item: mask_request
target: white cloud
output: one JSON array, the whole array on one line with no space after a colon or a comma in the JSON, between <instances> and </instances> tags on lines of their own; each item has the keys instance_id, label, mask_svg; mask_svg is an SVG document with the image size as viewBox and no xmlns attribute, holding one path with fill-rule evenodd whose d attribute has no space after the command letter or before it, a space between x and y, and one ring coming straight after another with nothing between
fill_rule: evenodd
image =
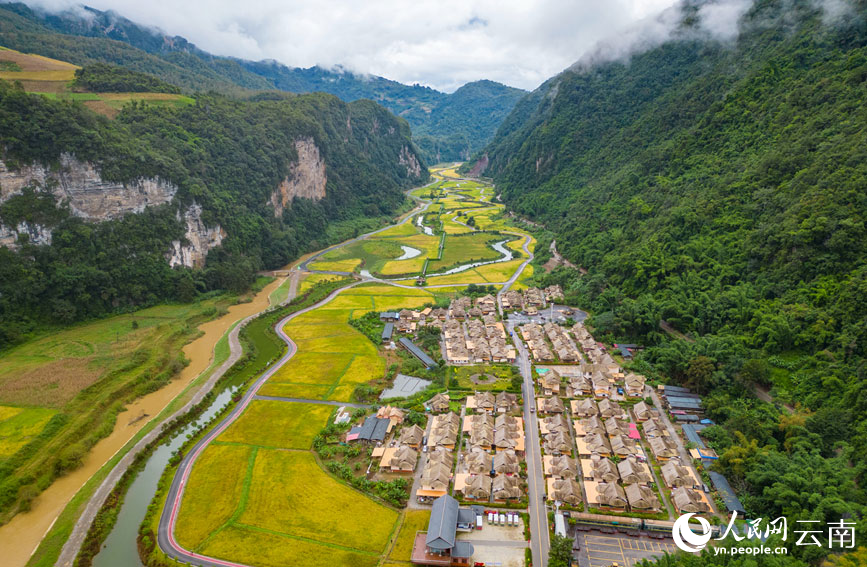
<instances>
[{"instance_id":1,"label":"white cloud","mask_svg":"<svg viewBox=\"0 0 867 567\"><path fill-rule=\"evenodd\" d=\"M675 0L440 0L394 1L321 0L317 1L253 0L242 2L223 0L148 0L87 0L87 5L102 10L113 10L138 23L157 27L169 35L181 35L204 50L217 54L253 59L274 59L290 66L341 65L358 72L376 74L407 83L417 82L450 92L465 82L486 78L531 90L572 63L604 38L617 35L634 24L674 4ZM56 11L78 4L73 0L31 0L28 4Z\"/></svg>"},{"instance_id":2,"label":"white cloud","mask_svg":"<svg viewBox=\"0 0 867 567\"><path fill-rule=\"evenodd\" d=\"M730 40L736 38L738 33L738 24L740 19L752 5L753 0L720 0L716 2L706 4L701 7L698 14L701 22L701 28L721 40Z\"/></svg>"}]
</instances>

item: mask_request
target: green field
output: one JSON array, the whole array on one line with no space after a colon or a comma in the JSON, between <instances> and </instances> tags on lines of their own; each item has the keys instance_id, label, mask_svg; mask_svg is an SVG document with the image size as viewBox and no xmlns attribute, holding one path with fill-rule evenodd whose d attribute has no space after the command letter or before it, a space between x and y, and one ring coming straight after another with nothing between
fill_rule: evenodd
<instances>
[{"instance_id":1,"label":"green field","mask_svg":"<svg viewBox=\"0 0 867 567\"><path fill-rule=\"evenodd\" d=\"M119 410L129 402L164 385L184 368L182 346L194 337L198 324L215 317L232 302L233 298L226 296L189 304L160 306L70 327L35 338L4 352L0 357L0 404L26 407L25 411L0 422L0 480L5 489L0 505L0 520L8 520L27 499L40 492L58 476L77 466L91 445L112 432ZM40 434L55 413L60 421Z\"/></svg>"},{"instance_id":2,"label":"green field","mask_svg":"<svg viewBox=\"0 0 867 567\"><path fill-rule=\"evenodd\" d=\"M56 414L56 410L44 408L23 408L7 406L0 406L0 459L8 458L36 437L44 428L52 417Z\"/></svg>"},{"instance_id":3,"label":"green field","mask_svg":"<svg viewBox=\"0 0 867 567\"><path fill-rule=\"evenodd\" d=\"M469 262L491 260L501 257L500 253L493 249L490 244L504 239L500 236L488 233L472 233L460 235L449 235L446 240L442 259L430 261L428 268L428 272L435 272Z\"/></svg>"}]
</instances>

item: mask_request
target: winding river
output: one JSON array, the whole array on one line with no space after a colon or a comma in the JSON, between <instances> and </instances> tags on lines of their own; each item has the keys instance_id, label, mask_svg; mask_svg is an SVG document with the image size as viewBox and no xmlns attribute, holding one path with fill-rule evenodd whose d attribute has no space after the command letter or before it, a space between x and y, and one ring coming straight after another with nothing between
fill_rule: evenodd
<instances>
[{"instance_id":1,"label":"winding river","mask_svg":"<svg viewBox=\"0 0 867 567\"><path fill-rule=\"evenodd\" d=\"M420 255L422 252L421 250L405 245L401 245L401 249L403 250L403 254L395 260L404 260L414 258Z\"/></svg>"},{"instance_id":2,"label":"winding river","mask_svg":"<svg viewBox=\"0 0 867 567\"><path fill-rule=\"evenodd\" d=\"M117 565L142 567L137 548L137 539L138 529L150 504L155 496L159 481L173 454L186 440L229 403L236 390L227 388L217 395L199 419L185 427L179 434L166 441L155 450L128 489L118 515L117 522L92 563L97 567L112 567ZM493 248L503 255L495 260L475 262L459 266L435 275L444 275L462 272L479 266L513 260L514 252L505 246L507 239L492 244ZM421 254L421 250L402 245L403 254L398 260L410 259ZM432 230L422 224L422 214L417 216L417 225L423 229L426 234L433 234ZM272 287L276 287L277 280L256 298L267 297ZM268 305L257 305L258 311L264 310ZM371 277L366 271L362 271L362 276ZM238 320L232 316L231 321Z\"/></svg>"}]
</instances>

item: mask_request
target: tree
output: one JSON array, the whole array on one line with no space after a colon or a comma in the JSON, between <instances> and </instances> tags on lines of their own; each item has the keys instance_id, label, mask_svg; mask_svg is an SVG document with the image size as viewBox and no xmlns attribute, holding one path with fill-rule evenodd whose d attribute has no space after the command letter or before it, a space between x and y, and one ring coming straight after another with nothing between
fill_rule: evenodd
<instances>
[{"instance_id":1,"label":"tree","mask_svg":"<svg viewBox=\"0 0 867 567\"><path fill-rule=\"evenodd\" d=\"M554 535L551 539L551 544L549 552L549 558L548 563L549 567L569 567L571 563L573 540L570 538L558 535Z\"/></svg>"}]
</instances>

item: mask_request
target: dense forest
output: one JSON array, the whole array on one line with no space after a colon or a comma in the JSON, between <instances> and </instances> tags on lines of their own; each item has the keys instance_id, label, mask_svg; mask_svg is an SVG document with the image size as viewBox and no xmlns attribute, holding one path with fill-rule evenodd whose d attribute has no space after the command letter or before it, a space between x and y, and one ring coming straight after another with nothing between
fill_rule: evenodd
<instances>
[{"instance_id":1,"label":"dense forest","mask_svg":"<svg viewBox=\"0 0 867 567\"><path fill-rule=\"evenodd\" d=\"M180 89L153 76L112 65L103 63L95 63L75 70L73 89L94 92L134 92L139 93L143 92L164 93L180 93Z\"/></svg>"},{"instance_id":2,"label":"dense forest","mask_svg":"<svg viewBox=\"0 0 867 567\"><path fill-rule=\"evenodd\" d=\"M739 492L750 516L828 521L846 517L862 518L867 500L867 182L867 2L844 3L852 9L837 19L811 1L758 0L742 19L737 41L722 43L699 33L695 3L685 4L681 26L668 42L623 61L574 66L520 101L485 151L490 162L486 174L494 177L510 210L547 226L562 254L585 271L560 268L543 279L564 284L571 301L593 311L590 322L601 336L647 345L634 368L705 393L707 414L719 425L704 430L721 457L717 465ZM820 559L828 549L797 547L780 565ZM760 402L753 393L768 388L776 404ZM551 236L536 246L544 255ZM867 533L861 521L859 536L862 544Z\"/></svg>"},{"instance_id":3,"label":"dense forest","mask_svg":"<svg viewBox=\"0 0 867 567\"><path fill-rule=\"evenodd\" d=\"M142 103L127 105L114 121L104 118L77 104L25 93L20 87L0 80L0 134L4 162L12 169L35 162L52 166L64 151L97 165L103 179L125 182L156 177L175 183L179 191L172 202L112 221L91 224L73 215L47 191L29 190L0 203L0 222L9 227L26 220L53 229L52 245L22 244L17 252L0 246L0 348L14 342L42 324L63 324L120 310L136 308L168 299L188 300L201 291L214 289L245 290L257 270L282 266L300 254L354 234L390 218L407 203L403 190L427 178L423 163L419 176L400 163L401 152L415 153L407 123L371 101L345 103L328 94L263 96L243 102L214 94L197 96L194 106L152 107ZM327 167L326 197L318 202L298 198L277 218L267 202L297 159L294 140L312 137ZM221 246L209 252L204 270L170 269L166 256L174 239L183 241L186 228L178 212L194 203L201 205L204 226L220 225L227 234Z\"/></svg>"},{"instance_id":4,"label":"dense forest","mask_svg":"<svg viewBox=\"0 0 867 567\"><path fill-rule=\"evenodd\" d=\"M241 95L249 91L280 90L297 93L328 92L347 102L363 99L373 100L410 122L414 135L419 134L417 144L428 162L463 160L490 141L500 123L524 92L492 81L476 81L450 95L422 85L408 85L380 77L353 73L347 69L293 68L274 61L250 61L229 57L219 57L201 50L182 37L165 35L158 31L135 23L113 12L84 7L85 17L79 9L53 13L32 9L21 3L0 4L0 45L28 53L35 53L81 65L109 63L158 77L190 92L214 90L224 94Z\"/></svg>"}]
</instances>

